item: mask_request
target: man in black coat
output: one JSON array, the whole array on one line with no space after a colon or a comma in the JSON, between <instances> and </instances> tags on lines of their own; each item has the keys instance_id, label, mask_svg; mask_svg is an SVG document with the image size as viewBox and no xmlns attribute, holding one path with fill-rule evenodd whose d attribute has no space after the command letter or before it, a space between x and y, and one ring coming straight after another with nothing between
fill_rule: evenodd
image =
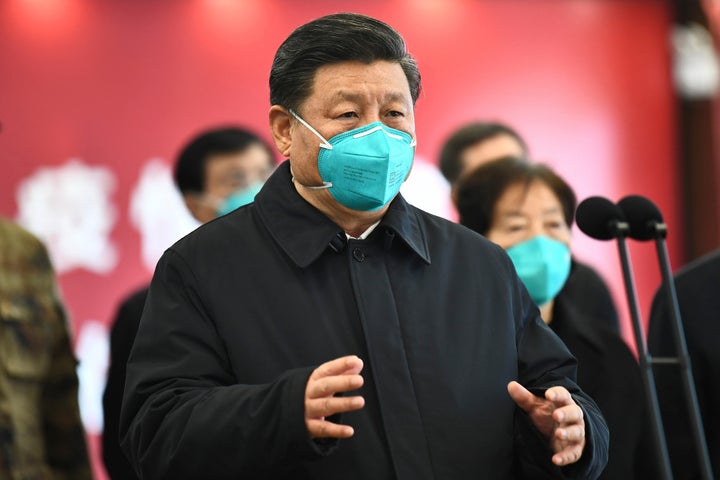
<instances>
[{"instance_id":1,"label":"man in black coat","mask_svg":"<svg viewBox=\"0 0 720 480\"><path fill-rule=\"evenodd\" d=\"M277 148L289 159L276 170L252 203L204 225L168 249L158 263L128 367L121 423L122 445L137 470L147 478L408 479L521 478L597 478L607 459L607 427L595 403L574 383L575 361L558 337L545 325L505 252L476 233L410 206L397 192L411 170L415 147L414 106L420 91L420 75L398 32L383 22L358 14L336 14L317 19L294 30L277 51L270 75L270 128Z\"/></svg>"},{"instance_id":2,"label":"man in black coat","mask_svg":"<svg viewBox=\"0 0 720 480\"><path fill-rule=\"evenodd\" d=\"M720 417L715 410L720 403L720 250L716 250L681 269L675 276L675 287L689 355L712 468L715 475L720 475ZM689 408L685 399L679 366L661 366L654 367L654 374L673 474L676 480L692 480L701 478L697 449L691 433ZM677 357L665 290L661 289L656 293L652 306L648 337L648 349L653 356Z\"/></svg>"},{"instance_id":3,"label":"man in black coat","mask_svg":"<svg viewBox=\"0 0 720 480\"><path fill-rule=\"evenodd\" d=\"M250 131L236 127L220 127L201 132L182 148L175 165L175 183L182 194L187 207L197 220L204 223L217 216L252 200L261 183L265 181L274 166L274 157L271 149L262 139ZM118 427L126 373L126 364L137 332L149 287L144 286L130 295L121 302L111 326L110 339L110 360L106 385L103 396L104 429L102 435L102 454L105 469L112 480L131 480L137 477L130 464L120 448Z\"/></svg>"}]
</instances>

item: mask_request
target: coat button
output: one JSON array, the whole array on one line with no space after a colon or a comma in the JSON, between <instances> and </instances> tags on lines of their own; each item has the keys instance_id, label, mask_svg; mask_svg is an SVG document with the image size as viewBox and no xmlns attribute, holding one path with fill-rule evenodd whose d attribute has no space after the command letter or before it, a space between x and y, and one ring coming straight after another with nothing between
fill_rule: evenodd
<instances>
[{"instance_id":1,"label":"coat button","mask_svg":"<svg viewBox=\"0 0 720 480\"><path fill-rule=\"evenodd\" d=\"M354 248L352 252L352 254L355 260L359 262L363 262L365 259L365 255L361 249L359 248Z\"/></svg>"}]
</instances>

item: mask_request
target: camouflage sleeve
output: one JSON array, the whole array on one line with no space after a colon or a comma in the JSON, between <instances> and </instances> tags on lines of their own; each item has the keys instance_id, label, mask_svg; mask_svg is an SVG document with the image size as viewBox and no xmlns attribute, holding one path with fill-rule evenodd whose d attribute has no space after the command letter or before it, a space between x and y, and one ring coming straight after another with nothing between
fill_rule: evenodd
<instances>
[{"instance_id":1,"label":"camouflage sleeve","mask_svg":"<svg viewBox=\"0 0 720 480\"><path fill-rule=\"evenodd\" d=\"M51 364L42 396L42 408L44 416L43 426L44 430L48 463L56 478L66 480L93 479L86 445L84 429L81 420L78 404L78 380L76 370L77 363L72 350L66 317L61 306L57 305L59 315L55 316L57 323L56 335Z\"/></svg>"}]
</instances>

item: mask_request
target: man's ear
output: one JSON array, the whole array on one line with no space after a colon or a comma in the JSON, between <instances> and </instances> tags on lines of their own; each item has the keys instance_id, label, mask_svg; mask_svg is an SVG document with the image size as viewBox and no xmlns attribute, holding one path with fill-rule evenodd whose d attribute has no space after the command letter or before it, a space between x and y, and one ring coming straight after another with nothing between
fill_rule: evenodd
<instances>
[{"instance_id":1,"label":"man's ear","mask_svg":"<svg viewBox=\"0 0 720 480\"><path fill-rule=\"evenodd\" d=\"M456 183L451 185L451 200L454 207L457 208L458 192L457 185Z\"/></svg>"},{"instance_id":2,"label":"man's ear","mask_svg":"<svg viewBox=\"0 0 720 480\"><path fill-rule=\"evenodd\" d=\"M271 134L276 146L282 155L286 158L290 157L291 146L292 142L291 129L291 115L286 108L279 105L274 105L270 108L269 115L269 122Z\"/></svg>"},{"instance_id":3,"label":"man's ear","mask_svg":"<svg viewBox=\"0 0 720 480\"><path fill-rule=\"evenodd\" d=\"M191 214L196 217L199 212L201 208L201 205L199 201L196 193L188 192L183 193L183 199L186 207Z\"/></svg>"},{"instance_id":4,"label":"man's ear","mask_svg":"<svg viewBox=\"0 0 720 480\"><path fill-rule=\"evenodd\" d=\"M200 195L194 192L183 193L183 200L188 210L194 218L203 223L213 219L215 216L214 210L200 200Z\"/></svg>"}]
</instances>

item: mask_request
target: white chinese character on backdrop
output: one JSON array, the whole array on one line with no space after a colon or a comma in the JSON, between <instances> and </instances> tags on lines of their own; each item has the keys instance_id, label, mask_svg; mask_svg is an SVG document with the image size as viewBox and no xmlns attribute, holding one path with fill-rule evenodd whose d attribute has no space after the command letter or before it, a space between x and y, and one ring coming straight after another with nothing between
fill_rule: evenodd
<instances>
[{"instance_id":1,"label":"white chinese character on backdrop","mask_svg":"<svg viewBox=\"0 0 720 480\"><path fill-rule=\"evenodd\" d=\"M142 241L142 255L143 263L149 271L154 271L156 263L164 251L176 241L199 226L199 222L191 216L173 180L171 168L160 159L152 159L143 168L137 185L131 193L129 213L131 222L140 232Z\"/></svg>"},{"instance_id":2,"label":"white chinese character on backdrop","mask_svg":"<svg viewBox=\"0 0 720 480\"><path fill-rule=\"evenodd\" d=\"M91 434L100 434L103 429L103 410L102 399L108 365L109 351L109 342L107 326L95 320L85 320L79 333L75 349L79 364L77 370L79 382L79 407L83 423L87 432Z\"/></svg>"},{"instance_id":3,"label":"white chinese character on backdrop","mask_svg":"<svg viewBox=\"0 0 720 480\"><path fill-rule=\"evenodd\" d=\"M109 237L116 219L116 209L109 199L115 187L116 179L111 171L104 167L87 165L76 159L72 159L62 166L41 168L20 183L17 191L18 213L17 221L44 241L48 248L55 270L59 274L75 268L83 268L99 274L111 272L117 263L117 252Z\"/></svg>"}]
</instances>

